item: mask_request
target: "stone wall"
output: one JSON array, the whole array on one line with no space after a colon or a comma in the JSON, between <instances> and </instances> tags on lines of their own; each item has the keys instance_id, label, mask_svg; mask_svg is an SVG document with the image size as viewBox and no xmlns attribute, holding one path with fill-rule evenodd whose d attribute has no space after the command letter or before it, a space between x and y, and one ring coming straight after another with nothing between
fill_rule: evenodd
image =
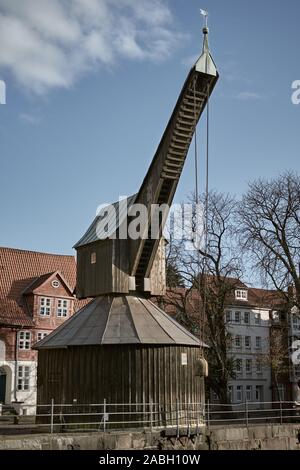
<instances>
[{"instance_id":1,"label":"stone wall","mask_svg":"<svg viewBox=\"0 0 300 470\"><path fill-rule=\"evenodd\" d=\"M0 450L115 450L125 450L129 449L146 450L241 450L300 450L300 424L288 424L284 425L258 425L246 427L226 427L207 430L203 434L187 436L182 429L178 438L171 432L124 432L57 434L22 435L14 436L1 436L0 443Z\"/></svg>"},{"instance_id":2,"label":"stone wall","mask_svg":"<svg viewBox=\"0 0 300 470\"><path fill-rule=\"evenodd\" d=\"M232 427L214 428L210 431L207 431L208 445L211 450L300 450L300 424L270 425L255 425L247 427Z\"/></svg>"}]
</instances>

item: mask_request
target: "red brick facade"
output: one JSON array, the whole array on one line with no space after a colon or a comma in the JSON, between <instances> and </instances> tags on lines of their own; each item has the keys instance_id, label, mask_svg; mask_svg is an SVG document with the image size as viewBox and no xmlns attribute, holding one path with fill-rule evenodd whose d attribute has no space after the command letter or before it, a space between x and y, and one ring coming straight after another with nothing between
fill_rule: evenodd
<instances>
[{"instance_id":1,"label":"red brick facade","mask_svg":"<svg viewBox=\"0 0 300 470\"><path fill-rule=\"evenodd\" d=\"M76 311L87 303L87 301L79 302L74 295L76 275L76 262L73 256L56 255L4 248L0 248L0 373L7 375L7 384L9 379L10 387L7 386L6 393L2 388L0 395L0 401L9 403L14 400L18 400L17 380L13 373L22 364L28 365L33 364L37 361L37 352L32 348L39 339L39 335L47 334L59 326Z\"/></svg>"}]
</instances>

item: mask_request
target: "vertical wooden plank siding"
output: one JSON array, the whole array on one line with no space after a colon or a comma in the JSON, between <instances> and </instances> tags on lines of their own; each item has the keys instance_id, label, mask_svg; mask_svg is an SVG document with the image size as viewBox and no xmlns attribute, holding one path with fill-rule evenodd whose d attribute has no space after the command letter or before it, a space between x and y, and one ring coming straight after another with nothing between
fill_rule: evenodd
<instances>
[{"instance_id":1,"label":"vertical wooden plank siding","mask_svg":"<svg viewBox=\"0 0 300 470\"><path fill-rule=\"evenodd\" d=\"M182 403L201 403L204 398L204 379L195 375L197 369L196 364L200 354L199 348L186 346L118 345L95 346L68 347L64 349L40 350L38 364L38 404L49 404L54 397L55 403L70 404L75 398L78 404L88 404L103 403L104 398L109 403L158 403L161 410L160 417L175 410L176 399ZM186 353L188 358L188 365L181 365L181 353ZM134 410L140 413L147 408L139 406Z\"/></svg>"}]
</instances>

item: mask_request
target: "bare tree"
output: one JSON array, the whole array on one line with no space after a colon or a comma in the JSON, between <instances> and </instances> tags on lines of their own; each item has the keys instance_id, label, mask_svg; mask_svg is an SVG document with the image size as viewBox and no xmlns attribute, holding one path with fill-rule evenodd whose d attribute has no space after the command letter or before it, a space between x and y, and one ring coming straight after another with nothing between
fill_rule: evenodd
<instances>
[{"instance_id":1,"label":"bare tree","mask_svg":"<svg viewBox=\"0 0 300 470\"><path fill-rule=\"evenodd\" d=\"M172 280L167 279L169 287L167 294L164 300L164 307L172 306L175 311L177 319L211 346L206 352L210 368L208 383L209 387L216 393L222 403L228 403L228 381L235 376L234 368L234 360L228 353L228 345L230 338L225 319L225 310L229 303L235 288L240 284L241 266L241 261L236 249L236 228L234 224L235 200L229 196L215 192L211 192L208 199L207 222L207 243L203 243L199 246L191 248L192 240L187 238L177 241L170 238L167 261L171 261L172 267L184 282L186 288L179 288L173 284ZM193 204L196 198L192 198ZM193 237L197 236L194 232Z\"/></svg>"},{"instance_id":2,"label":"bare tree","mask_svg":"<svg viewBox=\"0 0 300 470\"><path fill-rule=\"evenodd\" d=\"M275 179L269 180L259 179L249 185L248 191L243 197L238 210L240 225L240 234L241 246L250 254L253 268L260 270L262 277L268 284L272 283L281 294L283 299L291 306L295 305L300 309L300 278L299 274L300 258L300 176L289 171Z\"/></svg>"}]
</instances>

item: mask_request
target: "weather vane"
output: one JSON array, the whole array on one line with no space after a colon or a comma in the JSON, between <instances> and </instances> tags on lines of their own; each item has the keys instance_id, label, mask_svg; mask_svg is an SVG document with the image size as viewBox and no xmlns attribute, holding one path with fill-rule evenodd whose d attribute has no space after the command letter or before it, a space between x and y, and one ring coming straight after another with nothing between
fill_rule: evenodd
<instances>
[{"instance_id":1,"label":"weather vane","mask_svg":"<svg viewBox=\"0 0 300 470\"><path fill-rule=\"evenodd\" d=\"M206 10L200 9L200 13L203 17L204 15L205 21L205 28L208 28L208 12Z\"/></svg>"}]
</instances>

